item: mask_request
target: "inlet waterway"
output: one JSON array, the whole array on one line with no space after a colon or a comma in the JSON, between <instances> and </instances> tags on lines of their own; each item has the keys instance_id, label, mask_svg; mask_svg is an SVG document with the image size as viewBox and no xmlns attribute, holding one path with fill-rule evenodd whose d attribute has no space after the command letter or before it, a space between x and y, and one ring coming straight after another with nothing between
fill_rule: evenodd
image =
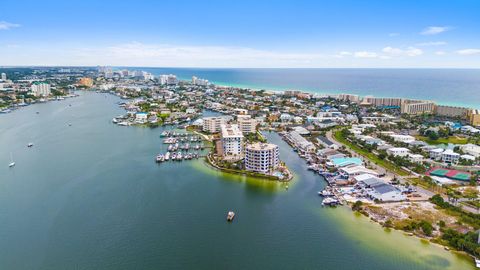
<instances>
[{"instance_id":1,"label":"inlet waterway","mask_svg":"<svg viewBox=\"0 0 480 270\"><path fill-rule=\"evenodd\" d=\"M266 181L228 174L211 169L201 160L156 164L153 159L157 153L167 150L159 138L162 128L122 127L111 124L111 118L124 112L115 104L120 100L114 96L83 91L78 98L29 106L0 117L0 269L276 269L418 269L474 269L469 259L396 231L386 232L376 224L346 208L322 208L317 192L326 185L321 177L307 170L307 165L276 133L266 133L268 140L280 146L280 155L295 175L287 190L284 183ZM230 209L238 213L233 223L226 223L226 214ZM16 164L15 168L8 168L11 153ZM26 146L29 142L35 143L31 149Z\"/></svg>"}]
</instances>

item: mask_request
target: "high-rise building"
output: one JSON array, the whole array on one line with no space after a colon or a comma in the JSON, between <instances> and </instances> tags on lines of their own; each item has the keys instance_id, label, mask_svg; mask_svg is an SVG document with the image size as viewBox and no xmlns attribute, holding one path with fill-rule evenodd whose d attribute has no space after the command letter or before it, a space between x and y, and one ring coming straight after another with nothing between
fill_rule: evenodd
<instances>
[{"instance_id":1,"label":"high-rise building","mask_svg":"<svg viewBox=\"0 0 480 270\"><path fill-rule=\"evenodd\" d=\"M220 132L221 128L221 124L222 125L226 124L226 119L223 117L207 117L203 118L203 125L202 130L206 132L213 133L215 133Z\"/></svg>"},{"instance_id":2,"label":"high-rise building","mask_svg":"<svg viewBox=\"0 0 480 270\"><path fill-rule=\"evenodd\" d=\"M345 101L348 101L358 103L360 99L361 98L357 95L349 94L340 94L338 97L338 99Z\"/></svg>"},{"instance_id":3,"label":"high-rise building","mask_svg":"<svg viewBox=\"0 0 480 270\"><path fill-rule=\"evenodd\" d=\"M435 108L435 103L431 101L410 100L403 100L402 102L401 109L401 113L408 114L416 114L433 113Z\"/></svg>"},{"instance_id":4,"label":"high-rise building","mask_svg":"<svg viewBox=\"0 0 480 270\"><path fill-rule=\"evenodd\" d=\"M238 125L234 124L229 124L225 125L221 125L221 139L223 151L224 158L239 160L239 159L243 158L243 139L244 137L241 131L239 130Z\"/></svg>"},{"instance_id":5,"label":"high-rise building","mask_svg":"<svg viewBox=\"0 0 480 270\"><path fill-rule=\"evenodd\" d=\"M237 124L238 122L239 129L240 129L242 133L246 134L251 133L255 133L256 131L257 124L257 120L253 119L250 117L238 117Z\"/></svg>"},{"instance_id":6,"label":"high-rise building","mask_svg":"<svg viewBox=\"0 0 480 270\"><path fill-rule=\"evenodd\" d=\"M166 84L171 85L176 85L178 83L178 79L177 79L176 75L170 74L168 76L167 74L166 83Z\"/></svg>"},{"instance_id":7,"label":"high-rise building","mask_svg":"<svg viewBox=\"0 0 480 270\"><path fill-rule=\"evenodd\" d=\"M472 126L480 126L480 110L476 109L470 109L467 113L467 117L469 122Z\"/></svg>"},{"instance_id":8,"label":"high-rise building","mask_svg":"<svg viewBox=\"0 0 480 270\"><path fill-rule=\"evenodd\" d=\"M2 81L6 81L7 80L7 76L6 73L1 73L1 79Z\"/></svg>"},{"instance_id":9,"label":"high-rise building","mask_svg":"<svg viewBox=\"0 0 480 270\"><path fill-rule=\"evenodd\" d=\"M263 173L270 173L274 171L278 167L279 163L279 150L278 146L274 144L264 143L253 143L255 144L250 144L245 147L245 170Z\"/></svg>"},{"instance_id":10,"label":"high-rise building","mask_svg":"<svg viewBox=\"0 0 480 270\"><path fill-rule=\"evenodd\" d=\"M452 117L465 117L468 111L468 109L463 107L448 106L442 105L437 105L435 108L435 113L436 115Z\"/></svg>"},{"instance_id":11,"label":"high-rise building","mask_svg":"<svg viewBox=\"0 0 480 270\"><path fill-rule=\"evenodd\" d=\"M385 98L369 96L367 96L363 98L363 103L372 105L376 107L386 107L384 106L393 107L400 107L402 103L402 99L400 98Z\"/></svg>"},{"instance_id":12,"label":"high-rise building","mask_svg":"<svg viewBox=\"0 0 480 270\"><path fill-rule=\"evenodd\" d=\"M50 95L51 93L50 84L43 82L34 82L31 86L31 90L34 94L35 96L40 97L46 97Z\"/></svg>"}]
</instances>

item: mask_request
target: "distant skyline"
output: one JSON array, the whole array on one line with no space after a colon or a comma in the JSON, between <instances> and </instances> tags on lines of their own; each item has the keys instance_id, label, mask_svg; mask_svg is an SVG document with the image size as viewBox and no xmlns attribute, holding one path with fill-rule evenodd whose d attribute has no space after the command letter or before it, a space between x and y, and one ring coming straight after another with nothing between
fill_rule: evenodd
<instances>
[{"instance_id":1,"label":"distant skyline","mask_svg":"<svg viewBox=\"0 0 480 270\"><path fill-rule=\"evenodd\" d=\"M178 1L22 1L4 0L0 5L0 66L93 66L97 65L163 67L299 68L480 68L480 21L478 17L480 1L470 0L447 1L443 0L367 1L340 0L318 1Z\"/></svg>"}]
</instances>

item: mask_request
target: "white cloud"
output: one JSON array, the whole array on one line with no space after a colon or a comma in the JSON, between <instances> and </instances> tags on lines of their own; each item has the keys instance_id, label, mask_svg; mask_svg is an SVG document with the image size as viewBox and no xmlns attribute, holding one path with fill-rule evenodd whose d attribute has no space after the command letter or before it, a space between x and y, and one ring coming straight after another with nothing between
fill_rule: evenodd
<instances>
[{"instance_id":1,"label":"white cloud","mask_svg":"<svg viewBox=\"0 0 480 270\"><path fill-rule=\"evenodd\" d=\"M377 58L378 56L378 54L374 52L364 51L358 51L354 53L354 57L359 58Z\"/></svg>"},{"instance_id":2,"label":"white cloud","mask_svg":"<svg viewBox=\"0 0 480 270\"><path fill-rule=\"evenodd\" d=\"M423 53L424 52L420 49L413 47L409 47L405 49L395 48L389 46L382 49L382 52L390 56L408 56L412 57L422 55Z\"/></svg>"},{"instance_id":3,"label":"white cloud","mask_svg":"<svg viewBox=\"0 0 480 270\"><path fill-rule=\"evenodd\" d=\"M444 51L436 51L435 54L438 55L444 55L447 53Z\"/></svg>"},{"instance_id":4,"label":"white cloud","mask_svg":"<svg viewBox=\"0 0 480 270\"><path fill-rule=\"evenodd\" d=\"M0 21L0 30L8 30L12 28L20 27L20 24L9 23L9 22L4 21Z\"/></svg>"},{"instance_id":5,"label":"white cloud","mask_svg":"<svg viewBox=\"0 0 480 270\"><path fill-rule=\"evenodd\" d=\"M456 53L460 55L473 55L480 54L480 49L464 49L462 50L457 50Z\"/></svg>"},{"instance_id":6,"label":"white cloud","mask_svg":"<svg viewBox=\"0 0 480 270\"><path fill-rule=\"evenodd\" d=\"M335 58L341 58L349 56L353 55L352 54L352 53L348 51L342 51L332 56Z\"/></svg>"},{"instance_id":7,"label":"white cloud","mask_svg":"<svg viewBox=\"0 0 480 270\"><path fill-rule=\"evenodd\" d=\"M433 42L428 42L418 43L415 45L420 46L442 46L447 44L447 42L443 41L435 41Z\"/></svg>"},{"instance_id":8,"label":"white cloud","mask_svg":"<svg viewBox=\"0 0 480 270\"><path fill-rule=\"evenodd\" d=\"M431 26L426 28L419 34L426 35L434 35L439 34L445 32L452 29L450 28L452 27L444 26Z\"/></svg>"},{"instance_id":9,"label":"white cloud","mask_svg":"<svg viewBox=\"0 0 480 270\"><path fill-rule=\"evenodd\" d=\"M145 44L137 42L130 43L95 49L85 48L76 51L76 58L81 59L94 59L104 65L125 65L121 63L127 63L134 66L154 66L215 67L288 67L307 66L322 62L333 58L335 56L318 53L300 53L282 52L262 50L243 47L201 46L178 46L163 44Z\"/></svg>"},{"instance_id":10,"label":"white cloud","mask_svg":"<svg viewBox=\"0 0 480 270\"><path fill-rule=\"evenodd\" d=\"M477 57L463 57L453 51L449 57L438 57L433 61L435 50L421 61L414 57L408 57L408 55L419 55L422 51L412 47L388 47L378 50L361 50L339 51L334 54L323 51L278 51L241 47L215 46L191 46L185 45L151 44L135 42L108 46L78 45L74 47L67 47L63 45L40 42L33 44L23 44L19 47L6 44L0 44L0 57L2 65L47 66L94 66L98 65L154 67L200 67L277 68L287 67L292 68L329 68L338 67L361 68L365 67L378 68L387 67L398 68L421 67L439 67L480 68ZM471 53L471 51L459 53Z\"/></svg>"}]
</instances>

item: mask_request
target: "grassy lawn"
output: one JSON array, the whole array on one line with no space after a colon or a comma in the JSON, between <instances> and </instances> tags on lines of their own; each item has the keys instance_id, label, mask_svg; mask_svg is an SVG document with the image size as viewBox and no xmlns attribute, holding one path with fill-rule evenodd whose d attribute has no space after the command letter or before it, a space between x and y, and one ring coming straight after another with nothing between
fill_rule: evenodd
<instances>
[{"instance_id":1,"label":"grassy lawn","mask_svg":"<svg viewBox=\"0 0 480 270\"><path fill-rule=\"evenodd\" d=\"M372 162L388 170L392 171L401 176L405 176L409 175L409 173L398 166L386 160L381 159L373 153L359 147L346 140L341 134L341 130L336 130L338 131L334 131L334 138L339 142L345 145L352 150L358 154L368 159Z\"/></svg>"},{"instance_id":2,"label":"grassy lawn","mask_svg":"<svg viewBox=\"0 0 480 270\"><path fill-rule=\"evenodd\" d=\"M454 136L450 136L449 138L440 138L436 140L432 140L427 137L423 136L414 136L419 140L424 141L430 145L445 144L451 143L452 144L466 144L468 143L468 139Z\"/></svg>"}]
</instances>

